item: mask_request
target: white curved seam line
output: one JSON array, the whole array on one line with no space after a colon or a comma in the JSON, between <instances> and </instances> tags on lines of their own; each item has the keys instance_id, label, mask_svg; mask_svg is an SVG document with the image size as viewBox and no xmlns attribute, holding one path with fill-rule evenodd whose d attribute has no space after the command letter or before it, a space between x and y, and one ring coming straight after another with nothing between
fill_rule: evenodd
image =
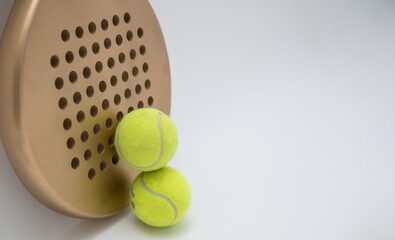
<instances>
[{"instance_id":1,"label":"white curved seam line","mask_svg":"<svg viewBox=\"0 0 395 240\"><path fill-rule=\"evenodd\" d=\"M164 196L154 192L145 185L144 178L144 172L141 177L141 183L144 189L150 193L151 194L158 197L163 199L167 201L172 207L174 211L175 214L173 219L172 222L176 219L177 215L177 210L175 206L172 202L171 200Z\"/></svg>"},{"instance_id":2,"label":"white curved seam line","mask_svg":"<svg viewBox=\"0 0 395 240\"><path fill-rule=\"evenodd\" d=\"M135 165L127 161L122 152L120 147L119 146L119 133L120 129L117 133L116 138L116 143L118 151L123 161L129 165L130 165L135 168L146 169L144 168L149 168L153 166L159 162L162 156L163 152L163 141L162 130L160 122L161 117L161 113L159 113L158 118L158 126L160 134L160 146L161 144L160 150L160 154L157 160L152 164L148 166L143 167Z\"/></svg>"},{"instance_id":3,"label":"white curved seam line","mask_svg":"<svg viewBox=\"0 0 395 240\"><path fill-rule=\"evenodd\" d=\"M116 144L118 151L119 154L123 161L123 162L128 163L125 158L122 152L120 147L119 146L119 133L120 129L118 129L118 131L116 133ZM120 125L119 128L121 127Z\"/></svg>"}]
</instances>

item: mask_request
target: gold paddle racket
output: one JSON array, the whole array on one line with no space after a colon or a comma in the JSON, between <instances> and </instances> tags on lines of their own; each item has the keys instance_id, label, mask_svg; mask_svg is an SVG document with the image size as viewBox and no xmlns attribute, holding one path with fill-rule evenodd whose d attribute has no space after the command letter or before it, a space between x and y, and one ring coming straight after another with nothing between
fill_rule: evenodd
<instances>
[{"instance_id":1,"label":"gold paddle racket","mask_svg":"<svg viewBox=\"0 0 395 240\"><path fill-rule=\"evenodd\" d=\"M16 0L2 37L0 48L0 131L2 140L10 160L17 174L30 193L48 207L60 213L70 216L84 218L100 218L113 215L128 205L129 187L139 172L133 171L120 161L114 147L114 136L117 125L126 114L138 108L153 107L169 114L170 108L170 73L167 51L158 21L150 5L147 0Z\"/></svg>"}]
</instances>

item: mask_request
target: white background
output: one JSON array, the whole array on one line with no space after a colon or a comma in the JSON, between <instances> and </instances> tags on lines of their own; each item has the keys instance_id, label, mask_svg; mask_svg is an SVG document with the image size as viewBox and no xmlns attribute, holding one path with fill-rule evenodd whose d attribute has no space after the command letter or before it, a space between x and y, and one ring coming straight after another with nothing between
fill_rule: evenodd
<instances>
[{"instance_id":1,"label":"white background","mask_svg":"<svg viewBox=\"0 0 395 240\"><path fill-rule=\"evenodd\" d=\"M0 152L0 233L3 239L255 239L351 240L356 239L388 240L395 239L395 4L393 0L241 0L151 0L159 19L166 39L171 63L173 91L172 116L178 128L180 141L178 152L170 165L178 169L188 178L193 189L193 200L189 213L177 226L164 229L153 229L138 221L128 209L113 218L94 221L80 220L62 216L47 209L29 195L15 175L2 148ZM12 0L0 0L0 30L3 28L12 4Z\"/></svg>"}]
</instances>

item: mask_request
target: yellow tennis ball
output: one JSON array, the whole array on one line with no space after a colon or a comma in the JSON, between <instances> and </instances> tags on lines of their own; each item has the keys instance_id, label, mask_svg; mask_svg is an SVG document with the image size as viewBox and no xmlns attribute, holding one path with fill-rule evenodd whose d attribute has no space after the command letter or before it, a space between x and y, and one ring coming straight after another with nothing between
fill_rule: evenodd
<instances>
[{"instance_id":1,"label":"yellow tennis ball","mask_svg":"<svg viewBox=\"0 0 395 240\"><path fill-rule=\"evenodd\" d=\"M146 108L133 111L125 116L117 128L115 138L115 145L117 152L120 157L126 164L134 169L142 171L151 171L156 170L166 165L172 158L176 151L178 143L178 137L176 127L170 118L165 114L158 110L150 108Z\"/></svg>"},{"instance_id":2,"label":"yellow tennis ball","mask_svg":"<svg viewBox=\"0 0 395 240\"><path fill-rule=\"evenodd\" d=\"M155 227L167 227L175 224L183 218L187 212L189 208L191 200L191 189L189 184L184 176L174 168L168 167L163 168L152 172L142 172L136 179L131 187L130 198L130 204L133 211L139 219L148 225Z\"/></svg>"}]
</instances>

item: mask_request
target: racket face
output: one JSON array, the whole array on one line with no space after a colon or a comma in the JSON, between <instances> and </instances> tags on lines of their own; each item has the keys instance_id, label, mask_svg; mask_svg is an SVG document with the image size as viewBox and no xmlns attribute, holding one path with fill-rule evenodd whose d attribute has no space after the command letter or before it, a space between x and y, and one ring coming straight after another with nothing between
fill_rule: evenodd
<instances>
[{"instance_id":1,"label":"racket face","mask_svg":"<svg viewBox=\"0 0 395 240\"><path fill-rule=\"evenodd\" d=\"M119 160L114 147L114 135L117 126L124 116L135 109L152 106L169 114L170 108L170 74L167 52L160 27L149 3L145 0L18 0L15 4L3 35L0 50L0 124L1 136L11 162L17 174L28 190L39 200L51 209L66 215L83 218L99 218L113 215L128 205L129 187L138 173L132 170Z\"/></svg>"}]
</instances>

